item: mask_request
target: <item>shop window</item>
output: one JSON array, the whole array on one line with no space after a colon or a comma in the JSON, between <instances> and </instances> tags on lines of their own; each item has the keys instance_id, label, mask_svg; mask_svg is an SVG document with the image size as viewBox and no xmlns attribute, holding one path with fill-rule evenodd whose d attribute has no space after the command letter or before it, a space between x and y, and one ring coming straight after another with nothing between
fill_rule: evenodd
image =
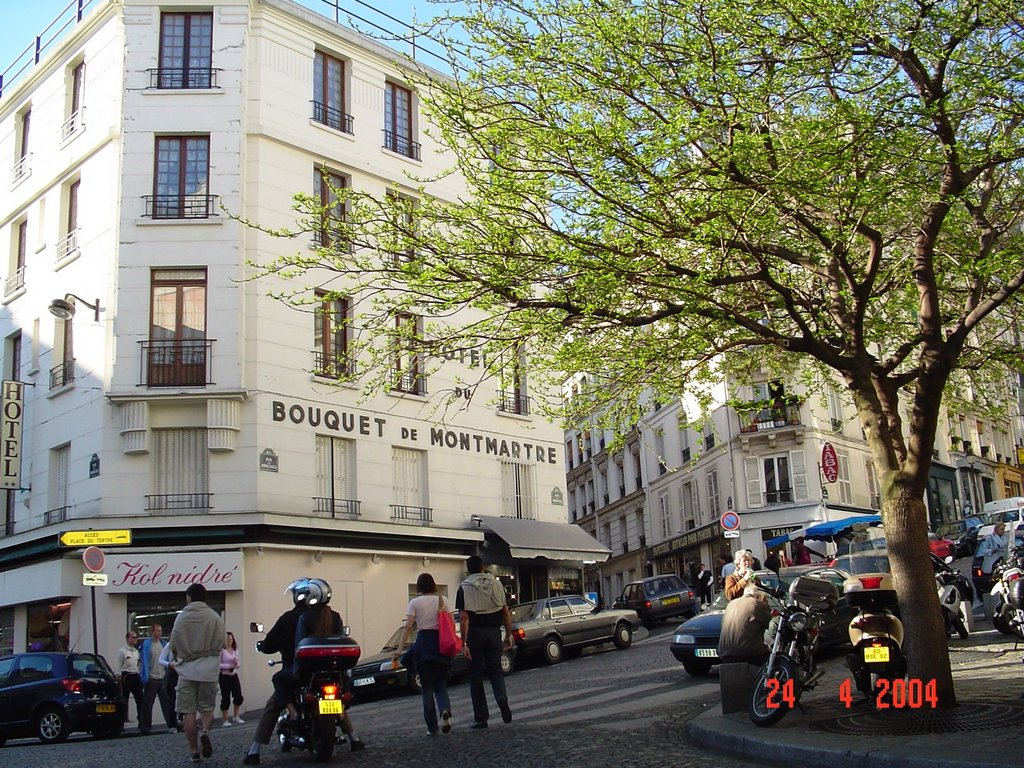
<instances>
[{"instance_id":1,"label":"shop window","mask_svg":"<svg viewBox=\"0 0 1024 768\"><path fill-rule=\"evenodd\" d=\"M154 624L160 624L163 629L163 638L169 638L177 615L184 607L186 602L184 591L179 592L129 594L127 602L127 623L129 631L135 631L141 641L150 635L150 627ZM223 617L225 616L225 592L208 591L206 604ZM241 629L232 630L238 638L241 634Z\"/></svg>"},{"instance_id":2,"label":"shop window","mask_svg":"<svg viewBox=\"0 0 1024 768\"><path fill-rule=\"evenodd\" d=\"M69 643L71 603L67 602L61 603L40 603L27 606L28 621L27 628L26 647L29 652L38 651L61 652L68 650Z\"/></svg>"},{"instance_id":3,"label":"shop window","mask_svg":"<svg viewBox=\"0 0 1024 768\"><path fill-rule=\"evenodd\" d=\"M548 580L549 596L580 594L583 592L582 573L579 569L553 566L548 569Z\"/></svg>"},{"instance_id":4,"label":"shop window","mask_svg":"<svg viewBox=\"0 0 1024 768\"><path fill-rule=\"evenodd\" d=\"M6 656L14 653L14 608L0 608L0 656Z\"/></svg>"}]
</instances>

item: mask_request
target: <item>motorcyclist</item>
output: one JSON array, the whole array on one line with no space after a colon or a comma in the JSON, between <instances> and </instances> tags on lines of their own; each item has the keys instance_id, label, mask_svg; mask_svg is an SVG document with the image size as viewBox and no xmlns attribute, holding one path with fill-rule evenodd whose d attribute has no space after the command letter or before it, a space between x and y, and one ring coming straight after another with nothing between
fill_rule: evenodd
<instances>
[{"instance_id":1,"label":"motorcyclist","mask_svg":"<svg viewBox=\"0 0 1024 768\"><path fill-rule=\"evenodd\" d=\"M257 643L256 647L260 652L270 654L280 653L282 661L281 669L272 677L274 691L267 701L257 726L253 741L243 761L243 765L258 765L260 761L260 749L269 743L281 709L287 707L291 716L295 717L296 711L291 699L297 685L292 671L294 655L296 630L300 617L308 608L306 601L309 592L304 588L311 580L304 578L293 581L284 592L292 594L293 607L281 615L263 640Z\"/></svg>"}]
</instances>

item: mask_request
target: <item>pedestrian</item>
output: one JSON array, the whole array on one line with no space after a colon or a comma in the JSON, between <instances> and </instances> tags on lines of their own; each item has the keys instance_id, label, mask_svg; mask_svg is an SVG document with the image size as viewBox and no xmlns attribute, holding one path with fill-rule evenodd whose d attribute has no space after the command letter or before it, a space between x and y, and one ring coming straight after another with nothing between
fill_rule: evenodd
<instances>
[{"instance_id":1,"label":"pedestrian","mask_svg":"<svg viewBox=\"0 0 1024 768\"><path fill-rule=\"evenodd\" d=\"M721 555L718 557L719 569L719 574L720 584L723 590L724 590L726 578L734 572L736 567L735 562L727 557L726 555Z\"/></svg>"},{"instance_id":2,"label":"pedestrian","mask_svg":"<svg viewBox=\"0 0 1024 768\"><path fill-rule=\"evenodd\" d=\"M696 585L699 595L699 599L702 608L711 603L711 588L713 577L710 571L703 562L701 563L697 574Z\"/></svg>"},{"instance_id":3,"label":"pedestrian","mask_svg":"<svg viewBox=\"0 0 1024 768\"><path fill-rule=\"evenodd\" d=\"M241 689L238 673L240 666L240 658L234 634L230 631L226 633L224 645L220 654L220 661L219 684L221 695L220 707L223 727L228 727L235 723L240 724L244 723L240 715L240 707L244 700ZM229 707L233 698L234 714L233 718L228 718Z\"/></svg>"},{"instance_id":4,"label":"pedestrian","mask_svg":"<svg viewBox=\"0 0 1024 768\"><path fill-rule=\"evenodd\" d=\"M192 583L186 590L186 604L175 621L170 640L170 645L177 660L176 667L179 678L176 691L178 710L183 714L184 728L192 762L200 762L201 757L208 758L212 755L213 749L209 733L213 720L217 694L221 650L224 644L225 630L223 619L206 604L207 589L201 583Z\"/></svg>"},{"instance_id":5,"label":"pedestrian","mask_svg":"<svg viewBox=\"0 0 1024 768\"><path fill-rule=\"evenodd\" d=\"M781 561L777 552L773 550L769 551L764 562L765 568L774 572L778 577L781 566Z\"/></svg>"},{"instance_id":6,"label":"pedestrian","mask_svg":"<svg viewBox=\"0 0 1024 768\"><path fill-rule=\"evenodd\" d=\"M393 664L399 660L399 652L416 632L415 642L406 655L419 677L422 698L423 714L429 736L436 736L438 732L438 712L440 712L440 732L448 734L452 727L451 707L447 686L447 679L452 659L440 654L438 613L449 609L443 597L437 593L437 584L430 573L421 573L416 582L418 595L409 601L406 612L405 630L393 658Z\"/></svg>"},{"instance_id":7,"label":"pedestrian","mask_svg":"<svg viewBox=\"0 0 1024 768\"><path fill-rule=\"evenodd\" d=\"M752 584L743 587L741 595L729 602L723 615L718 647L719 661L723 663L736 662L744 662L757 665L762 664L769 656L770 650L765 641L764 636L772 617L772 611L766 600L766 595Z\"/></svg>"},{"instance_id":8,"label":"pedestrian","mask_svg":"<svg viewBox=\"0 0 1024 768\"><path fill-rule=\"evenodd\" d=\"M812 560L810 550L806 547L802 538L799 538L794 541L793 546L794 557L793 558L795 565L810 565Z\"/></svg>"},{"instance_id":9,"label":"pedestrian","mask_svg":"<svg viewBox=\"0 0 1024 768\"><path fill-rule=\"evenodd\" d=\"M984 589L980 590L986 620L991 622L993 617L993 599L990 593L992 572L997 561L1004 557L1007 551L1008 540L1005 534L1006 526L1002 521L995 524L993 532L987 536L978 545L975 556L982 558L981 570L984 577L988 579Z\"/></svg>"},{"instance_id":10,"label":"pedestrian","mask_svg":"<svg viewBox=\"0 0 1024 768\"><path fill-rule=\"evenodd\" d=\"M129 722L128 713L128 707L132 697L135 701L137 721L141 733L148 733L145 715L145 699L142 679L140 673L140 654L137 644L137 633L130 629L125 636L125 645L118 650L115 659L114 671L120 679L122 695L126 703L125 714L125 722Z\"/></svg>"},{"instance_id":11,"label":"pedestrian","mask_svg":"<svg viewBox=\"0 0 1024 768\"><path fill-rule=\"evenodd\" d=\"M750 557L752 561L752 566L754 570L762 570L762 566L761 562L751 550L747 549L746 551Z\"/></svg>"},{"instance_id":12,"label":"pedestrian","mask_svg":"<svg viewBox=\"0 0 1024 768\"><path fill-rule=\"evenodd\" d=\"M506 602L506 593L499 580L484 570L482 558L474 554L465 561L469 575L460 585L456 599L456 607L460 612L461 635L465 642L464 654L469 662L470 689L475 719L470 729L488 728L489 711L483 685L484 674L489 678L496 703L506 724L512 722L512 713L509 704L500 660L503 647L511 651L513 641L511 615ZM504 624L506 634L503 645L500 631Z\"/></svg>"},{"instance_id":13,"label":"pedestrian","mask_svg":"<svg viewBox=\"0 0 1024 768\"><path fill-rule=\"evenodd\" d=\"M169 642L164 647L159 659L159 664L165 669L164 682L164 689L167 695L168 703L168 709L172 715L175 723L175 731L179 732L183 731L182 717L176 706L177 702L176 690L178 681L178 675L176 669L177 660L174 656L172 647Z\"/></svg>"},{"instance_id":14,"label":"pedestrian","mask_svg":"<svg viewBox=\"0 0 1024 768\"><path fill-rule=\"evenodd\" d=\"M738 550L734 558L735 569L726 579L724 590L727 599L731 601L742 595L744 588L749 585L756 585L758 581L753 566L753 559L749 552L744 550Z\"/></svg>"},{"instance_id":15,"label":"pedestrian","mask_svg":"<svg viewBox=\"0 0 1024 768\"><path fill-rule=\"evenodd\" d=\"M140 730L147 734L152 728L152 709L155 701L159 700L160 709L168 732L172 733L176 732L176 724L174 712L165 683L167 667L160 663L160 658L169 641L162 637L163 627L159 624L152 624L150 628L150 634L143 642L140 649L140 674L144 695L144 727L140 722Z\"/></svg>"},{"instance_id":16,"label":"pedestrian","mask_svg":"<svg viewBox=\"0 0 1024 768\"><path fill-rule=\"evenodd\" d=\"M778 554L780 562L780 567L790 567L794 564L787 555L785 549L779 549Z\"/></svg>"}]
</instances>

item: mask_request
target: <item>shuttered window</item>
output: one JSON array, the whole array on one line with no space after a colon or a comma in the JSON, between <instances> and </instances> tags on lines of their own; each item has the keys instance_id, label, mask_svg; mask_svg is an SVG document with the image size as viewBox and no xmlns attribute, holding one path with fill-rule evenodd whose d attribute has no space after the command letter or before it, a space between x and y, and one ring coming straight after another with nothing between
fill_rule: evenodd
<instances>
[{"instance_id":1,"label":"shuttered window","mask_svg":"<svg viewBox=\"0 0 1024 768\"><path fill-rule=\"evenodd\" d=\"M354 446L352 441L342 438L317 435L316 441L317 497L336 500L355 499L353 478Z\"/></svg>"},{"instance_id":2,"label":"shuttered window","mask_svg":"<svg viewBox=\"0 0 1024 768\"><path fill-rule=\"evenodd\" d=\"M392 452L393 480L393 504L414 507L423 507L427 506L425 474L425 452L405 448L393 447Z\"/></svg>"},{"instance_id":3,"label":"shuttered window","mask_svg":"<svg viewBox=\"0 0 1024 768\"><path fill-rule=\"evenodd\" d=\"M502 462L501 467L502 495L502 516L507 517L526 519L537 519L537 496L535 468L531 465L520 464L513 462Z\"/></svg>"},{"instance_id":4,"label":"shuttered window","mask_svg":"<svg viewBox=\"0 0 1024 768\"><path fill-rule=\"evenodd\" d=\"M158 495L175 494L204 494L208 492L208 459L206 432L206 428L153 429L154 447L154 474L153 483L154 493Z\"/></svg>"}]
</instances>

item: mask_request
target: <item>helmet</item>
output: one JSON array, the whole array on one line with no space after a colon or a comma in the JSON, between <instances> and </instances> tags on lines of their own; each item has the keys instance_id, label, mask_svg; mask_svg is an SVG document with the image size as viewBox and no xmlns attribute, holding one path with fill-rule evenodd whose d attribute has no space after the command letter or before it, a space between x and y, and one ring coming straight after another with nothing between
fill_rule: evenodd
<instances>
[{"instance_id":1,"label":"helmet","mask_svg":"<svg viewBox=\"0 0 1024 768\"><path fill-rule=\"evenodd\" d=\"M325 580L317 578L312 579L304 578L293 582L286 591L291 591L294 605L303 605L314 606L329 603L332 594L330 586Z\"/></svg>"}]
</instances>

